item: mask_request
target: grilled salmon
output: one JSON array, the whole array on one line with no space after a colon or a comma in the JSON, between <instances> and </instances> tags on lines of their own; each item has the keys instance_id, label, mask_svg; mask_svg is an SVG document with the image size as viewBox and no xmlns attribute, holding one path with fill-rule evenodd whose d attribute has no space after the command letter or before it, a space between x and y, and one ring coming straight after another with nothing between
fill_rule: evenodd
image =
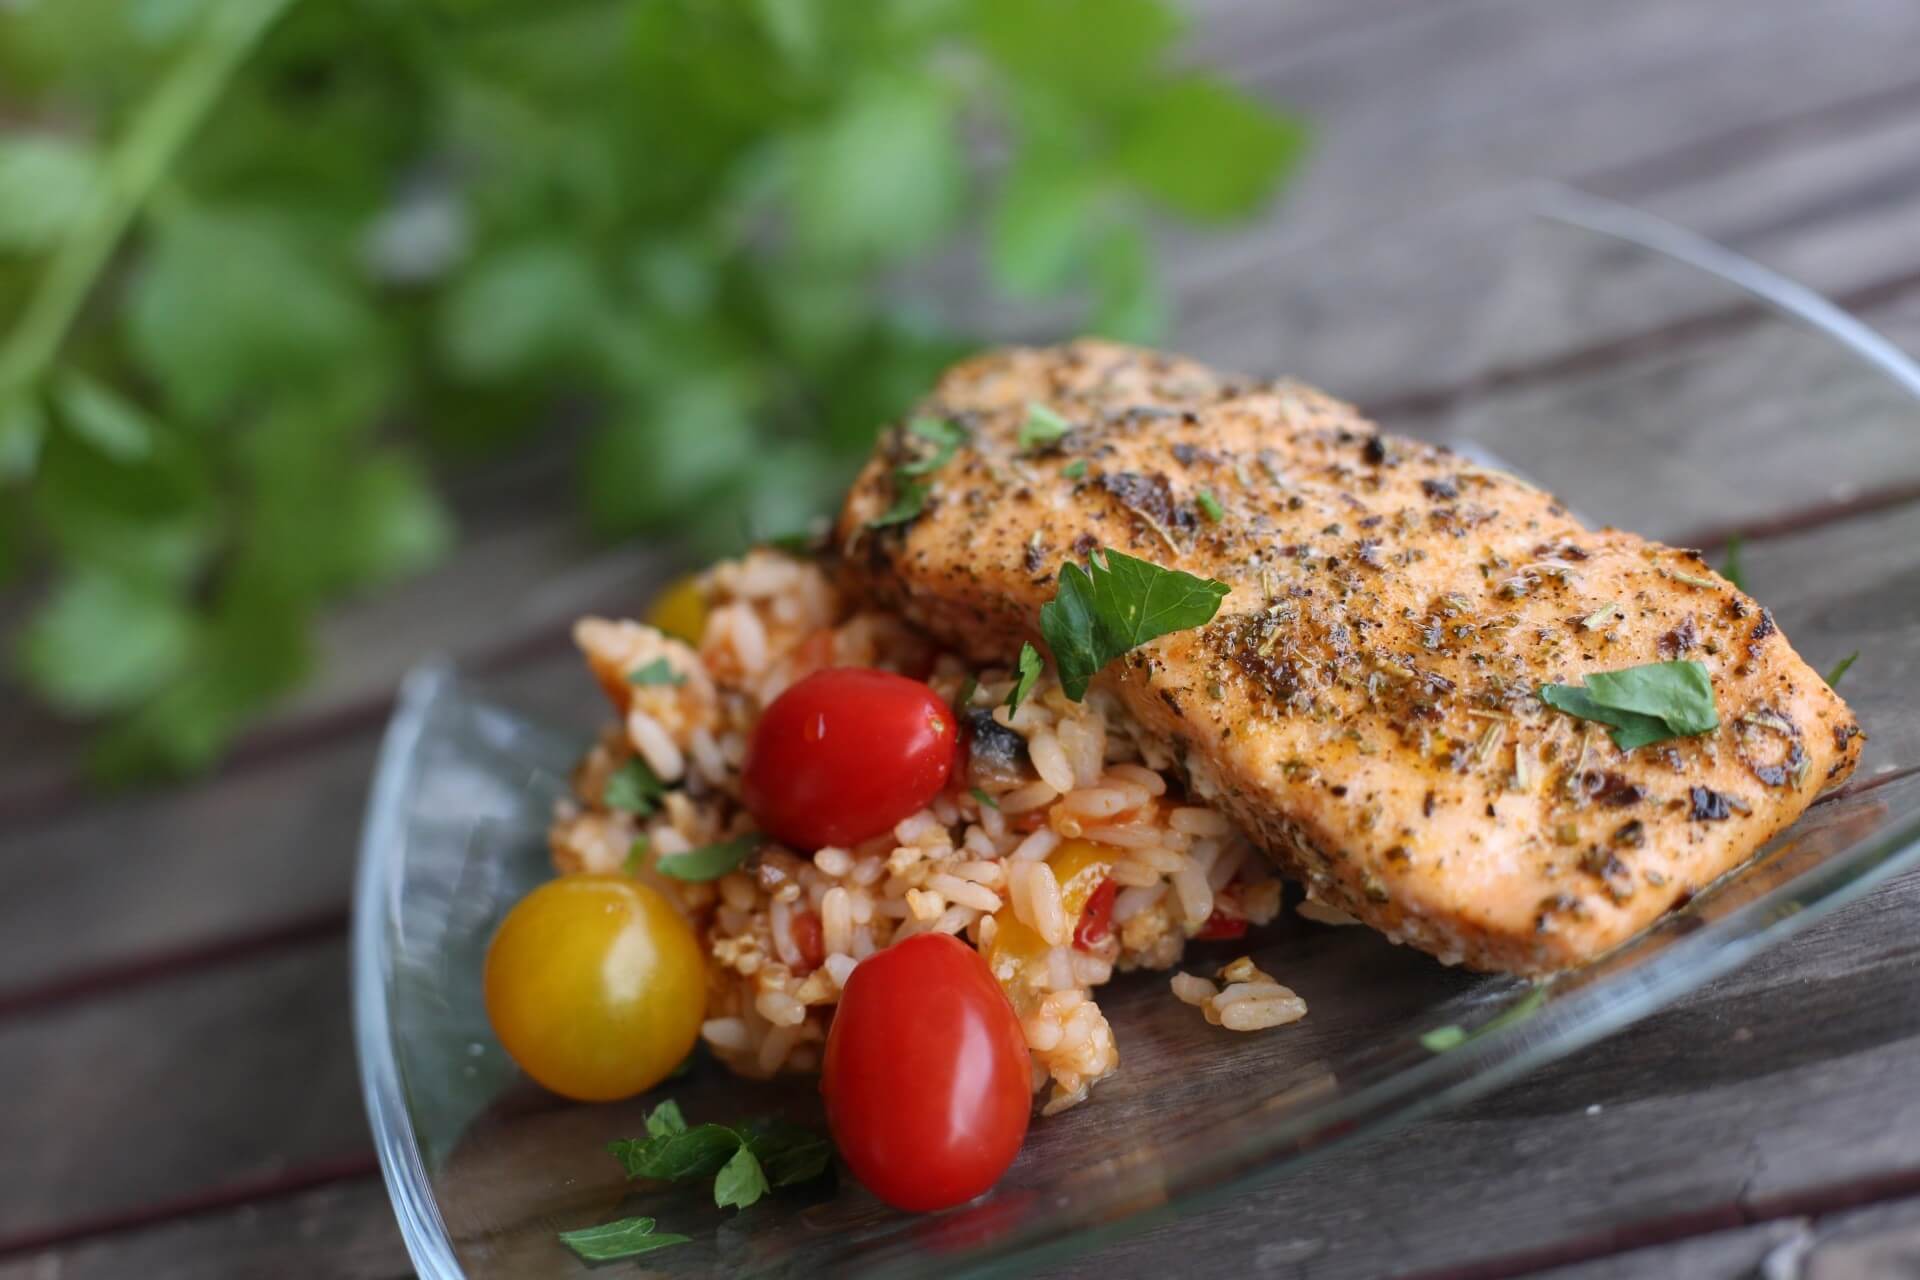
<instances>
[{"instance_id":1,"label":"grilled salmon","mask_svg":"<svg viewBox=\"0 0 1920 1280\"><path fill-rule=\"evenodd\" d=\"M1768 611L1706 565L1699 553L1580 523L1549 493L1436 445L1384 435L1349 406L1300 383L1240 380L1177 357L1093 341L989 353L952 368L916 413L958 425L965 441L924 476L897 467L926 460L926 441L903 427L887 434L849 494L834 533L848 585L978 662L1005 665L1023 641L1040 643L1039 608L1055 595L1059 568L1105 548L1226 583L1231 589L1210 624L1157 638L1111 664L1094 680L1181 761L1190 792L1222 807L1313 898L1453 964L1533 975L1575 966L1619 944L1752 853L1855 767L1863 733L1845 705L1791 648ZM1719 728L1623 752L1603 726L1545 705L1538 691L1601 672L1687 658L1708 668ZM1020 439L1037 404L1056 435Z\"/></svg>"}]
</instances>

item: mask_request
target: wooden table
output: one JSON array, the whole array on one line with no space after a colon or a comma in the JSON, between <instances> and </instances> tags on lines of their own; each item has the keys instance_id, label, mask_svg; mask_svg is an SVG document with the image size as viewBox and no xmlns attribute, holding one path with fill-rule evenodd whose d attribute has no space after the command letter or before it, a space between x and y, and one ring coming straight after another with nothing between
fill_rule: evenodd
<instances>
[{"instance_id":1,"label":"wooden table","mask_svg":"<svg viewBox=\"0 0 1920 1280\"><path fill-rule=\"evenodd\" d=\"M563 466L554 458L459 478L467 538L458 557L432 576L330 620L325 678L249 739L219 772L179 789L102 800L79 782L77 737L8 696L0 707L0 1277L277 1275L375 1277L408 1271L365 1130L348 1028L345 945L348 881L369 769L396 677L423 652L448 650L541 704L583 713L589 697L565 641L565 622L583 606L631 603L660 569L643 551L595 552L576 533ZM1469 1108L1330 1156L1308 1175L1270 1181L1229 1208L1185 1217L1066 1269L1073 1274L1496 1277L1556 1267L1561 1277L1753 1275L1856 1277L1915 1274L1920 1225L1920 876L1911 874L1683 1004ZM1193 251L1194 271L1325 235L1353 215L1419 207L1516 176L1556 176L1674 217L1832 294L1911 351L1920 350L1920 7L1905 0L1209 0L1198 21L1199 52L1319 122L1316 159L1269 230ZM1911 561L1877 565L1878 626L1902 634L1905 680L1920 676L1920 549ZM1872 515L1906 523L1920 548L1920 506Z\"/></svg>"}]
</instances>

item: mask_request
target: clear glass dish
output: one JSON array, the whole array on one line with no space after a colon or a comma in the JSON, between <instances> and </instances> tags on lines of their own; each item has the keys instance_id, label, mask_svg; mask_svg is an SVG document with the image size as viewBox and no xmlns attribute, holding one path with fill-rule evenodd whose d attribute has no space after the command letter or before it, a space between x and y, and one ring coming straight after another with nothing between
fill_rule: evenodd
<instances>
[{"instance_id":1,"label":"clear glass dish","mask_svg":"<svg viewBox=\"0 0 1920 1280\"><path fill-rule=\"evenodd\" d=\"M551 805L595 723L584 670L568 689L487 690L433 665L408 679L380 761L361 852L352 952L356 1031L368 1109L388 1186L415 1266L426 1278L584 1274L554 1233L641 1212L696 1240L639 1261L665 1274L1008 1275L1083 1249L1351 1138L1459 1102L1619 1029L1732 968L1920 857L1920 722L1912 695L1917 630L1861 622L1860 598L1903 563L1911 574L1914 522L1889 515L1920 478L1920 370L1875 335L1805 290L1668 224L1561 188L1527 188L1274 263L1194 263L1201 284L1175 347L1253 373L1293 372L1361 402L1393 429L1448 439L1539 480L1589 517L1679 542L1744 532L1745 580L1815 666L1864 652L1843 690L1871 736L1861 771L1756 859L1614 954L1541 987L1449 969L1363 929L1330 929L1289 916L1250 943L1197 945L1190 968L1248 949L1309 1000L1310 1017L1287 1029L1245 1037L1208 1027L1168 993L1164 974L1123 975L1102 992L1123 1064L1085 1106L1036 1124L1014 1168L987 1198L937 1216L890 1212L850 1181L722 1214L691 1191L626 1184L604 1143L640 1132L648 1099L594 1108L563 1103L526 1084L490 1036L480 998L481 954L507 907L548 874L543 835ZM818 1123L812 1083L745 1084L707 1063L666 1087L696 1119L774 1112Z\"/></svg>"}]
</instances>

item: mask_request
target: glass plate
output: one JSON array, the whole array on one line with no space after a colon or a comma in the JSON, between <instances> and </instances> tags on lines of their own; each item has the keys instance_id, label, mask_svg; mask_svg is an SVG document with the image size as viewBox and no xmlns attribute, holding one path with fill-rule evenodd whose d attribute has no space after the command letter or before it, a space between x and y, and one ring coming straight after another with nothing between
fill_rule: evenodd
<instances>
[{"instance_id":1,"label":"glass plate","mask_svg":"<svg viewBox=\"0 0 1920 1280\"><path fill-rule=\"evenodd\" d=\"M1169 994L1164 974L1122 975L1101 992L1123 1063L1085 1106L1035 1124L1020 1158L990 1196L942 1215L912 1217L887 1210L850 1179L722 1214L691 1190L626 1184L604 1143L640 1132L649 1100L595 1107L564 1104L523 1081L489 1034L479 993L482 950L503 911L548 874L543 835L551 805L597 722L585 669L560 691L551 675L515 696L428 666L408 679L383 752L367 818L354 911L353 978L360 1067L382 1166L411 1256L423 1277L582 1274L554 1233L630 1214L650 1214L695 1242L639 1260L667 1274L1006 1275L1078 1251L1353 1137L1463 1100L1627 1025L1776 943L1920 856L1920 717L1899 713L1913 667L1912 632L1850 628L1806 528L1855 507L1869 514L1920 479L1920 372L1882 340L1804 289L1657 219L1558 188L1528 188L1253 268L1222 249L1181 274L1200 281L1176 347L1250 373L1294 372L1360 402L1393 429L1449 439L1536 478L1590 517L1676 541L1747 531L1746 576L1816 667L1861 648L1867 653L1845 690L1871 737L1859 774L1752 862L1616 953L1542 987L1452 970L1364 929L1330 929L1291 917L1245 943L1195 945L1187 967L1201 971L1247 949L1309 1001L1311 1015L1285 1030L1243 1036L1209 1027ZM666 1087L696 1121L770 1112L819 1123L812 1083L746 1084L707 1063ZM1856 556L1881 527L1864 513L1845 524Z\"/></svg>"}]
</instances>

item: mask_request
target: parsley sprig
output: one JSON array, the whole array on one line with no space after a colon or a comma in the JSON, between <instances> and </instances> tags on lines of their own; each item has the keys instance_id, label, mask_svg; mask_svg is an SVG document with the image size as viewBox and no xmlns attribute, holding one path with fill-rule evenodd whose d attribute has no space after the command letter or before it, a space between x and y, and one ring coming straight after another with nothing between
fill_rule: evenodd
<instances>
[{"instance_id":1,"label":"parsley sprig","mask_svg":"<svg viewBox=\"0 0 1920 1280\"><path fill-rule=\"evenodd\" d=\"M689 1126L678 1103L670 1099L660 1103L645 1117L645 1138L615 1140L607 1146L630 1179L649 1179L679 1183L712 1180L713 1201L718 1208L747 1209L774 1189L809 1183L827 1174L834 1151L830 1140L804 1127L777 1119L754 1119L738 1125L705 1124ZM629 1257L689 1241L689 1236L654 1232L654 1218L632 1217L559 1235L559 1240L589 1262Z\"/></svg>"},{"instance_id":2,"label":"parsley sprig","mask_svg":"<svg viewBox=\"0 0 1920 1280\"><path fill-rule=\"evenodd\" d=\"M1070 562L1061 567L1056 596L1040 610L1040 627L1053 656L1064 693L1075 702L1083 698L1091 678L1113 660L1159 636L1204 625L1212 620L1230 589L1227 584L1167 568L1109 549L1093 551L1085 568Z\"/></svg>"},{"instance_id":3,"label":"parsley sprig","mask_svg":"<svg viewBox=\"0 0 1920 1280\"><path fill-rule=\"evenodd\" d=\"M1710 732L1720 725L1709 670L1699 661L1685 660L1642 665L1617 671L1590 673L1582 686L1546 683L1538 692L1543 701L1568 714L1607 725L1616 746L1625 751L1666 740Z\"/></svg>"},{"instance_id":4,"label":"parsley sprig","mask_svg":"<svg viewBox=\"0 0 1920 1280\"><path fill-rule=\"evenodd\" d=\"M746 1208L773 1189L809 1182L828 1172L833 1152L831 1141L801 1126L775 1119L758 1119L738 1125L704 1124L690 1127L677 1103L669 1100L658 1105L646 1118L647 1137L615 1141L608 1146L629 1177L681 1182L714 1178L713 1195L718 1207Z\"/></svg>"}]
</instances>

